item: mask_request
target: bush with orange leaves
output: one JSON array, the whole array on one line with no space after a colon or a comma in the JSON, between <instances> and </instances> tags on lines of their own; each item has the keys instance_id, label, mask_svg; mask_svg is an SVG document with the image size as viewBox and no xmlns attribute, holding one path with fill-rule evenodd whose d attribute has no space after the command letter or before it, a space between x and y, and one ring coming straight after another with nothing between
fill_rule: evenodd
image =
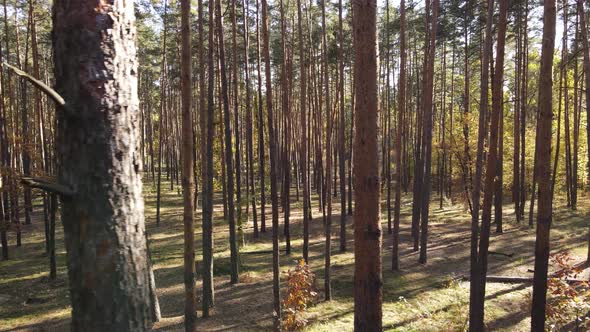
<instances>
[{"instance_id":1,"label":"bush with orange leaves","mask_svg":"<svg viewBox=\"0 0 590 332\"><path fill-rule=\"evenodd\" d=\"M574 261L567 252L563 252L550 255L551 262L559 269L553 277L548 279L548 295L546 309L546 313L550 330L563 330L574 331L590 329L590 318L588 314L590 310L590 283L586 281L575 281L583 271L581 267L574 264Z\"/></svg>"},{"instance_id":2,"label":"bush with orange leaves","mask_svg":"<svg viewBox=\"0 0 590 332\"><path fill-rule=\"evenodd\" d=\"M287 290L282 301L281 331L294 331L302 328L307 324L307 320L303 317L306 310L313 302L318 295L315 289L315 283L316 277L304 260L300 258L294 270L287 271L288 276L287 281Z\"/></svg>"}]
</instances>

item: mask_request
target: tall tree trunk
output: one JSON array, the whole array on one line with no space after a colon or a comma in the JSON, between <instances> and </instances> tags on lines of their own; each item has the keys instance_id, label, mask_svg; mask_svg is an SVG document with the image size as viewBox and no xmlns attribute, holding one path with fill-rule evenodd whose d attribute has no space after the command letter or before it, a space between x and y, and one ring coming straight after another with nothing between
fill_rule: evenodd
<instances>
[{"instance_id":1,"label":"tall tree trunk","mask_svg":"<svg viewBox=\"0 0 590 332\"><path fill-rule=\"evenodd\" d=\"M262 97L262 87L261 64L261 51L260 32L259 13L259 1L256 0L256 28L257 50L257 71L258 93L258 132L259 172L260 200L260 231L265 234L266 230L266 216L265 207L266 203L265 186L265 165L264 128L263 102Z\"/></svg>"},{"instance_id":2,"label":"tall tree trunk","mask_svg":"<svg viewBox=\"0 0 590 332\"><path fill-rule=\"evenodd\" d=\"M301 168L303 188L303 257L306 263L309 263L309 215L310 209L308 204L309 198L309 181L307 175L308 150L307 147L307 101L307 60L304 51L305 46L303 37L301 0L297 0L298 30L299 47L300 69L301 78L300 81L300 105L301 127L302 134L301 149Z\"/></svg>"},{"instance_id":3,"label":"tall tree trunk","mask_svg":"<svg viewBox=\"0 0 590 332\"><path fill-rule=\"evenodd\" d=\"M340 252L346 252L346 194L345 171L345 129L345 95L344 91L345 87L344 80L344 44L343 21L343 4L342 0L339 0L339 75L340 79L339 83L340 103L339 102L340 109L339 142L339 172L340 194Z\"/></svg>"},{"instance_id":4,"label":"tall tree trunk","mask_svg":"<svg viewBox=\"0 0 590 332\"><path fill-rule=\"evenodd\" d=\"M482 71L480 95L478 138L475 176L473 182L472 202L473 206L472 212L471 231L470 272L470 293L469 328L470 332L481 331L484 329L484 300L481 296L480 287L486 287L480 284L482 272L482 265L478 256L478 248L480 233L479 220L481 180L483 171L484 140L486 135L486 121L488 109L489 84L488 80L489 74L490 55L492 50L492 27L494 0L487 0L487 12L485 36L484 48L482 54Z\"/></svg>"},{"instance_id":5,"label":"tall tree trunk","mask_svg":"<svg viewBox=\"0 0 590 332\"><path fill-rule=\"evenodd\" d=\"M193 171L194 165L193 152L194 148L193 141L192 100L192 77L190 19L190 0L181 0L181 38L182 42L181 51L181 83L182 115L182 179L184 212L183 216L184 230L184 274L185 296L185 331L196 331L196 306L195 270L194 215L194 185Z\"/></svg>"},{"instance_id":6,"label":"tall tree trunk","mask_svg":"<svg viewBox=\"0 0 590 332\"><path fill-rule=\"evenodd\" d=\"M281 313L280 292L279 249L278 236L279 226L278 203L276 166L277 168L276 140L274 126L272 96L272 82L270 56L270 49L268 25L268 8L266 0L261 0L262 12L262 31L263 43L265 66L267 114L270 151L270 170L271 192L272 216L272 221L273 263L273 291L274 323L274 328L277 332L280 328Z\"/></svg>"},{"instance_id":7,"label":"tall tree trunk","mask_svg":"<svg viewBox=\"0 0 590 332\"><path fill-rule=\"evenodd\" d=\"M577 3L579 15L583 49L584 55L585 89L587 119L590 115L590 48L588 40L588 35L585 14L584 8L584 4L581 0L577 0ZM589 228L588 237L588 248L587 261L590 262L590 230ZM588 146L590 147L590 123L586 125ZM588 166L590 170L590 154L589 156ZM553 34L555 29L553 26ZM589 177L590 180L590 174Z\"/></svg>"},{"instance_id":8,"label":"tall tree trunk","mask_svg":"<svg viewBox=\"0 0 590 332\"><path fill-rule=\"evenodd\" d=\"M226 186L227 194L229 231L231 283L235 284L239 282L238 269L239 262L236 232L235 210L234 199L234 175L232 149L232 144L230 120L228 82L226 71L225 52L223 29L223 20L221 8L221 1L216 1L216 22L218 42L220 66L221 84L221 92L223 100L224 120L225 153L226 173L227 182Z\"/></svg>"},{"instance_id":9,"label":"tall tree trunk","mask_svg":"<svg viewBox=\"0 0 590 332\"><path fill-rule=\"evenodd\" d=\"M539 74L538 133L536 145L538 153L536 166L539 185L538 207L535 252L535 261L533 287L531 331L545 331L545 315L549 250L550 230L552 218L552 201L550 185L551 170L552 128L553 107L552 88L552 71L556 26L556 5L555 0L546 0L544 4L543 29L543 39L541 53L541 65ZM581 17L582 26L586 27L582 10ZM586 40L586 52L588 45ZM583 3L578 1L579 6Z\"/></svg>"},{"instance_id":10,"label":"tall tree trunk","mask_svg":"<svg viewBox=\"0 0 590 332\"><path fill-rule=\"evenodd\" d=\"M163 29L162 54L162 58L160 78L160 106L159 121L158 158L157 192L156 203L156 223L159 227L160 221L161 197L161 189L162 163L164 143L165 137L164 122L166 107L166 102L167 98L166 93L166 84L167 76L166 78L167 68L166 48L167 32L167 0L164 0Z\"/></svg>"},{"instance_id":11,"label":"tall tree trunk","mask_svg":"<svg viewBox=\"0 0 590 332\"><path fill-rule=\"evenodd\" d=\"M377 37L376 33L377 7L377 0L353 1L353 28L355 95L355 122L356 130L354 148L355 207L354 212L355 261L354 274L354 299L355 303L354 322L354 331L382 331L382 298L381 227L379 219L380 176L379 178L377 127L378 114L377 79Z\"/></svg>"},{"instance_id":12,"label":"tall tree trunk","mask_svg":"<svg viewBox=\"0 0 590 332\"><path fill-rule=\"evenodd\" d=\"M433 0L430 17L430 27L429 29L430 35L428 39L428 58L424 76L423 105L423 158L424 167L423 174L421 207L420 240L420 249L419 262L423 264L427 263L427 250L428 228L429 214L430 196L432 187L431 180L432 137L433 123L433 90L434 68L436 39L438 11L439 9L439 0Z\"/></svg>"},{"instance_id":13,"label":"tall tree trunk","mask_svg":"<svg viewBox=\"0 0 590 332\"><path fill-rule=\"evenodd\" d=\"M497 172L498 152L498 147L499 135L504 134L499 131L499 124L501 116L503 112L503 80L505 40L507 24L507 0L500 0L500 11L499 15L497 43L495 72L493 76L492 89L492 102L491 119L489 143L489 149L486 159L486 172L484 186L484 194L481 227L479 237L479 247L477 255L477 261L478 279L477 286L474 309L481 325L470 326L470 328L483 328L484 308L486 281L488 262L489 241L492 215L491 214L494 193L495 191L495 180ZM487 10L493 12L493 3L491 8ZM492 18L488 11L488 18Z\"/></svg>"},{"instance_id":14,"label":"tall tree trunk","mask_svg":"<svg viewBox=\"0 0 590 332\"><path fill-rule=\"evenodd\" d=\"M207 65L208 73L207 102L207 109L202 108L203 116L207 121L201 120L202 130L206 132L206 156L204 156L205 165L204 177L202 181L204 190L203 197L202 221L203 261L203 294L202 303L203 317L209 317L209 308L214 305L213 247L213 225L212 221L213 215L213 155L214 133L214 106L215 95L214 92L215 73L214 52L214 16L215 0L210 0L208 11L209 15ZM202 15L202 6L199 6L200 36L202 33L204 23Z\"/></svg>"},{"instance_id":15,"label":"tall tree trunk","mask_svg":"<svg viewBox=\"0 0 590 332\"><path fill-rule=\"evenodd\" d=\"M76 194L62 196L62 215L68 259L69 284L72 304L72 329L79 331L145 331L151 328L149 284L141 178L141 161L139 151L137 80L137 68L133 2L117 1L107 6L93 3L56 0L53 4L53 26L54 68L57 92L62 95L70 107L57 107L58 127L59 182L73 190ZM87 77L88 72L100 73L92 78Z\"/></svg>"},{"instance_id":16,"label":"tall tree trunk","mask_svg":"<svg viewBox=\"0 0 590 332\"><path fill-rule=\"evenodd\" d=\"M249 44L250 40L249 31L249 0L243 0L243 10L244 34L244 57L245 67L244 71L245 75L246 105L247 139L248 169L249 180L248 178L250 191L248 193L249 199L246 203L247 206L250 202L252 205L254 236L256 239L258 236L258 223L255 194L254 169L253 142L253 130L251 102L249 58Z\"/></svg>"},{"instance_id":17,"label":"tall tree trunk","mask_svg":"<svg viewBox=\"0 0 590 332\"><path fill-rule=\"evenodd\" d=\"M331 234L332 212L332 133L333 123L332 108L330 94L329 67L328 58L326 16L326 0L322 1L322 57L324 80L323 78L325 98L327 129L325 141L326 141L326 147L325 151L326 161L325 194L324 198L327 206L327 213L324 219L325 227L325 250L324 281L325 301L331 300L331 276L330 272L331 266Z\"/></svg>"},{"instance_id":18,"label":"tall tree trunk","mask_svg":"<svg viewBox=\"0 0 590 332\"><path fill-rule=\"evenodd\" d=\"M400 13L400 66L398 90L398 119L396 135L396 148L395 159L396 169L395 180L395 191L393 231L392 268L393 271L397 271L400 269L399 258L399 238L400 216L401 205L402 159L401 147L402 147L403 116L406 106L406 64L407 60L406 43L406 17L405 0L401 0L399 9Z\"/></svg>"}]
</instances>

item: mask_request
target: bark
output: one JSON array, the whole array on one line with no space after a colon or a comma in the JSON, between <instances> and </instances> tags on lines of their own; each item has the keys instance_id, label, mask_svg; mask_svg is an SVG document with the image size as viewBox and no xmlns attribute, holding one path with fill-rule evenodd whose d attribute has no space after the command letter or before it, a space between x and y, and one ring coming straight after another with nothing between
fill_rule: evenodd
<instances>
[{"instance_id":1,"label":"bark","mask_svg":"<svg viewBox=\"0 0 590 332\"><path fill-rule=\"evenodd\" d=\"M270 149L270 170L271 192L272 216L272 221L273 263L273 287L274 329L278 331L280 327L281 312L280 293L279 249L278 236L279 226L277 184L277 177L276 170L277 162L276 157L275 132L273 124L272 84L269 43L268 18L268 9L266 0L261 0L262 12L262 31L265 66L267 114Z\"/></svg>"},{"instance_id":2,"label":"bark","mask_svg":"<svg viewBox=\"0 0 590 332\"><path fill-rule=\"evenodd\" d=\"M473 182L472 203L473 205L471 227L470 277L471 275L470 292L469 331L482 331L484 328L484 307L483 303L484 299L481 297L480 286L482 271L482 265L478 256L479 252L478 249L480 233L479 219L480 207L480 199L481 181L483 170L484 139L486 135L486 121L488 109L488 85L490 56L492 49L492 25L494 0L487 0L487 12L484 49L482 53L482 71L480 95L478 138L475 176ZM485 236L484 228L482 238Z\"/></svg>"},{"instance_id":3,"label":"bark","mask_svg":"<svg viewBox=\"0 0 590 332\"><path fill-rule=\"evenodd\" d=\"M325 260L324 269L324 292L326 301L331 300L331 276L330 272L331 266L331 235L332 213L332 135L333 121L330 94L330 89L329 72L326 24L326 0L323 0L322 5L322 58L324 79L323 77L325 102L327 129L325 141L326 145L325 151L326 161L325 193L324 200L327 207L327 213L324 218L325 236L325 251L324 256Z\"/></svg>"},{"instance_id":4,"label":"bark","mask_svg":"<svg viewBox=\"0 0 590 332\"><path fill-rule=\"evenodd\" d=\"M379 216L380 179L378 161L377 119L378 121L377 74L378 61L377 54L376 19L377 1L373 0L353 1L353 27L355 94L355 125L354 158L354 184L355 196L354 225L355 249L354 292L355 309L354 314L354 331L382 331L382 295L381 238L382 234Z\"/></svg>"},{"instance_id":5,"label":"bark","mask_svg":"<svg viewBox=\"0 0 590 332\"><path fill-rule=\"evenodd\" d=\"M207 64L208 74L207 101L207 109L202 109L206 114L206 128L202 128L206 131L206 155L204 159L206 164L203 182L204 194L202 216L203 214L202 228L203 232L202 236L203 246L203 297L202 302L203 318L209 317L209 308L214 305L213 256L213 225L212 221L213 215L213 154L214 132L214 98L215 65L214 62L214 26L213 28L214 16L215 0L210 0L208 9L209 15L208 40ZM200 29L202 29L203 19L201 15L200 20Z\"/></svg>"},{"instance_id":6,"label":"bark","mask_svg":"<svg viewBox=\"0 0 590 332\"><path fill-rule=\"evenodd\" d=\"M550 230L552 219L552 201L550 184L551 170L552 128L553 106L552 89L552 70L556 28L556 5L555 0L547 0L544 4L543 33L541 56L541 64L539 76L538 133L536 144L538 153L536 168L539 187L535 255L535 261L533 287L531 326L531 331L545 331L545 315L549 250Z\"/></svg>"},{"instance_id":7,"label":"bark","mask_svg":"<svg viewBox=\"0 0 590 332\"><path fill-rule=\"evenodd\" d=\"M300 86L300 109L302 137L301 146L301 168L303 188L303 257L306 263L309 263L309 207L308 203L309 197L309 185L307 169L308 158L307 139L307 98L307 60L304 51L304 44L302 22L302 15L301 0L297 0L298 30L299 46L300 68L301 77Z\"/></svg>"},{"instance_id":8,"label":"bark","mask_svg":"<svg viewBox=\"0 0 590 332\"><path fill-rule=\"evenodd\" d=\"M395 154L396 173L394 209L393 234L392 265L392 270L397 272L400 268L399 259L399 238L400 216L401 205L402 157L401 148L402 146L403 116L406 106L406 65L407 61L406 42L406 15L405 0L401 0L399 9L400 11L400 59L400 66L398 90L398 122L396 136L397 151Z\"/></svg>"},{"instance_id":9,"label":"bark","mask_svg":"<svg viewBox=\"0 0 590 332\"><path fill-rule=\"evenodd\" d=\"M427 248L428 230L429 212L430 196L432 187L431 180L432 138L433 122L433 89L434 69L437 21L439 6L439 0L434 0L432 4L430 19L430 27L429 29L430 35L428 39L428 55L427 66L425 69L423 99L423 119L424 123L423 132L423 156L424 169L422 186L421 191L422 196L421 200L420 213L421 220L420 227L420 249L419 262L424 265L427 261Z\"/></svg>"},{"instance_id":10,"label":"bark","mask_svg":"<svg viewBox=\"0 0 590 332\"><path fill-rule=\"evenodd\" d=\"M266 215L265 208L266 204L265 183L265 158L264 135L264 117L263 112L262 89L261 64L261 44L260 40L259 5L258 0L256 0L256 28L257 50L257 71L258 93L258 130L259 174L260 198L260 231L265 234L266 230Z\"/></svg>"},{"instance_id":11,"label":"bark","mask_svg":"<svg viewBox=\"0 0 590 332\"><path fill-rule=\"evenodd\" d=\"M498 30L495 72L493 76L492 91L492 102L491 119L489 143L489 149L486 160L486 173L484 187L484 195L481 226L479 237L479 248L477 254L477 261L478 281L473 283L478 285L474 306L475 314L481 320L472 322L480 325L469 326L471 329L480 327L483 328L484 308L487 268L488 270L488 257L491 221L492 216L491 213L494 193L495 191L495 181L497 172L499 135L504 134L498 130L501 116L503 112L503 82L504 60L504 53L507 22L507 0L500 0L500 11L498 25ZM493 17L489 14L488 18ZM493 11L493 9L487 9Z\"/></svg>"},{"instance_id":12,"label":"bark","mask_svg":"<svg viewBox=\"0 0 590 332\"><path fill-rule=\"evenodd\" d=\"M160 94L160 110L159 119L158 162L156 209L156 223L159 227L160 221L161 195L162 160L163 156L163 150L164 146L163 142L166 136L164 127L165 123L164 122L167 96L166 95L166 84L167 76L166 78L167 68L166 50L167 28L167 0L164 0L163 29L162 53L161 74L160 79L161 83Z\"/></svg>"},{"instance_id":13,"label":"bark","mask_svg":"<svg viewBox=\"0 0 590 332\"><path fill-rule=\"evenodd\" d=\"M584 57L585 87L585 93L587 119L590 115L590 52L590 48L588 40L588 35L585 15L584 4L582 1L578 0L577 3L581 28L582 41ZM590 230L589 228L588 237L588 252L587 261L590 261ZM590 124L587 123L587 128L586 126L587 134L588 146L590 146ZM588 166L590 170L590 155L589 157Z\"/></svg>"},{"instance_id":14,"label":"bark","mask_svg":"<svg viewBox=\"0 0 590 332\"><path fill-rule=\"evenodd\" d=\"M340 194L340 252L346 252L346 195L345 172L345 124L344 75L344 46L343 23L343 4L342 0L339 0L339 68L340 86L339 84L340 101L339 105L340 107L339 140L339 172Z\"/></svg>"},{"instance_id":15,"label":"bark","mask_svg":"<svg viewBox=\"0 0 590 332\"><path fill-rule=\"evenodd\" d=\"M235 284L239 282L239 277L238 273L239 263L236 233L235 207L234 202L234 173L232 155L232 142L230 120L228 81L226 72L225 51L223 28L223 20L221 8L221 1L216 1L216 23L219 53L221 84L221 92L223 101L224 123L225 151L226 176L227 182L226 187L227 195L229 231L231 283Z\"/></svg>"},{"instance_id":16,"label":"bark","mask_svg":"<svg viewBox=\"0 0 590 332\"><path fill-rule=\"evenodd\" d=\"M192 99L192 77L190 19L190 0L181 0L181 38L182 42L181 51L181 91L182 123L182 176L183 198L184 214L183 212L184 235L184 275L185 297L185 310L184 314L185 331L196 331L196 303L195 272L195 266L194 215L194 175L193 171L194 165L193 153L194 149L193 140Z\"/></svg>"},{"instance_id":17,"label":"bark","mask_svg":"<svg viewBox=\"0 0 590 332\"><path fill-rule=\"evenodd\" d=\"M58 0L53 2L53 26L54 70L56 81L56 90L77 113L69 113L61 106L57 109L58 129L59 182L75 191L74 195L62 198L62 220L64 229L72 311L72 331L145 331L151 328L148 266L141 179L141 164L139 148L137 81L137 68L133 2L116 1L109 5Z\"/></svg>"}]
</instances>

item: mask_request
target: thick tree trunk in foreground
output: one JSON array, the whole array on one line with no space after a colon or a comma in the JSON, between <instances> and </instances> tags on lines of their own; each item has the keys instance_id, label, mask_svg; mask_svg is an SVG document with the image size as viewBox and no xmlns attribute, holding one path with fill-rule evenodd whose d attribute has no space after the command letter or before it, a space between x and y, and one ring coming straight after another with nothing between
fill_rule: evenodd
<instances>
[{"instance_id":1,"label":"thick tree trunk in foreground","mask_svg":"<svg viewBox=\"0 0 590 332\"><path fill-rule=\"evenodd\" d=\"M355 303L354 324L355 331L382 331L382 281L381 250L381 226L379 220L379 208L380 186L377 137L378 133L377 122L378 118L377 77L377 60L376 20L377 0L372 0L353 1L353 25L355 96L355 120L356 132L354 146L354 184L355 196L354 223L355 251L354 296Z\"/></svg>"},{"instance_id":2,"label":"thick tree trunk in foreground","mask_svg":"<svg viewBox=\"0 0 590 332\"><path fill-rule=\"evenodd\" d=\"M556 5L555 0L545 0L544 7L543 32L539 88L538 118L537 139L536 144L538 153L536 167L539 187L536 237L532 308L531 331L544 331L545 325L545 315L549 250L549 239L552 216L552 198L550 184L551 173L550 169L552 141L552 120L553 114L552 83L552 71L556 26Z\"/></svg>"},{"instance_id":3,"label":"thick tree trunk in foreground","mask_svg":"<svg viewBox=\"0 0 590 332\"><path fill-rule=\"evenodd\" d=\"M59 182L73 190L75 194L62 198L62 220L64 228L72 309L72 331L145 331L151 328L149 277L142 192L138 121L137 70L133 1L115 1L110 5L93 1L75 1L55 0L53 6L53 39L56 88L70 106L57 108L58 132Z\"/></svg>"}]
</instances>

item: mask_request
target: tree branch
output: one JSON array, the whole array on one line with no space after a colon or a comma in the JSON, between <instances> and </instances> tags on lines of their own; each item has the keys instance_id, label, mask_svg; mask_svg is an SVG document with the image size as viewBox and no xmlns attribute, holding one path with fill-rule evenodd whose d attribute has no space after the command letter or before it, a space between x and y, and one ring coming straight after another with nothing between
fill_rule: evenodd
<instances>
[{"instance_id":1,"label":"tree branch","mask_svg":"<svg viewBox=\"0 0 590 332\"><path fill-rule=\"evenodd\" d=\"M18 68L7 63L8 62L3 62L2 65L10 70L20 77L22 77L26 79L50 97L54 102L68 111L70 110L69 106L61 96L53 89L44 83Z\"/></svg>"},{"instance_id":2,"label":"tree branch","mask_svg":"<svg viewBox=\"0 0 590 332\"><path fill-rule=\"evenodd\" d=\"M49 192L58 194L63 197L70 197L74 195L74 191L67 186L57 183L56 179L52 177L33 178L25 177L21 179L21 183L27 186L44 190Z\"/></svg>"}]
</instances>

